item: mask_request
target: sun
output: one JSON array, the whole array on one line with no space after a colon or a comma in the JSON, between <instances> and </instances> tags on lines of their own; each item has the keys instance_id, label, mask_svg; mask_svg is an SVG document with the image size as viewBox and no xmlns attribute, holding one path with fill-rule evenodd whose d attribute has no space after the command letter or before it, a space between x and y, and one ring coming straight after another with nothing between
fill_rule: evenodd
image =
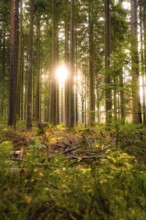
<instances>
[{"instance_id":1,"label":"sun","mask_svg":"<svg viewBox=\"0 0 146 220\"><path fill-rule=\"evenodd\" d=\"M68 77L68 70L66 66L64 65L66 64L63 64L61 65L57 68L55 72L56 78L58 80L59 84L64 84Z\"/></svg>"}]
</instances>

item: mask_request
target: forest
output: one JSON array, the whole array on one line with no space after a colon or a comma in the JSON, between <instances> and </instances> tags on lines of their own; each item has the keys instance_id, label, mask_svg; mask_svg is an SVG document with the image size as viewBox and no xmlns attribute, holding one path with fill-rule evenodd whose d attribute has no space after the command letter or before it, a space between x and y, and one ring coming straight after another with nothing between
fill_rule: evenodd
<instances>
[{"instance_id":1,"label":"forest","mask_svg":"<svg viewBox=\"0 0 146 220\"><path fill-rule=\"evenodd\" d=\"M146 71L146 0L0 0L0 219L5 220L134 220L146 220L146 215Z\"/></svg>"}]
</instances>

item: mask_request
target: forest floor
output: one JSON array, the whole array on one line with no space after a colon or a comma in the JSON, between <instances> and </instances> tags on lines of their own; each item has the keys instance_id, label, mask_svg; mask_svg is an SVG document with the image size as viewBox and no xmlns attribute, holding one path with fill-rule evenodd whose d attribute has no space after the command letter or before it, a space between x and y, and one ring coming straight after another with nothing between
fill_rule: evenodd
<instances>
[{"instance_id":1,"label":"forest floor","mask_svg":"<svg viewBox=\"0 0 146 220\"><path fill-rule=\"evenodd\" d=\"M146 218L146 128L139 126L117 124L107 129L104 125L96 126L92 128L77 127L72 130L67 129L64 125L60 125L55 128L49 126L41 129L35 128L28 132L21 124L16 130L8 128L4 125L0 125L0 219L19 220L77 220L145 220Z\"/></svg>"}]
</instances>

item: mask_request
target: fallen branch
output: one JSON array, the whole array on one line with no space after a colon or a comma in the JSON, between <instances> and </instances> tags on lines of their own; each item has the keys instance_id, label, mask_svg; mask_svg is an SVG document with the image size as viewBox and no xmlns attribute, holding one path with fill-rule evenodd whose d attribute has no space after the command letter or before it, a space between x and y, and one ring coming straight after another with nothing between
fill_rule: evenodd
<instances>
[{"instance_id":1,"label":"fallen branch","mask_svg":"<svg viewBox=\"0 0 146 220\"><path fill-rule=\"evenodd\" d=\"M68 153L81 147L79 146L75 146L77 147L73 147L62 152L57 153L52 155L48 157L48 160L49 160L57 155L60 155ZM43 163L47 158L45 158L42 160L42 164Z\"/></svg>"},{"instance_id":2,"label":"fallen branch","mask_svg":"<svg viewBox=\"0 0 146 220\"><path fill-rule=\"evenodd\" d=\"M77 146L75 147L73 147L62 152L59 154L64 154L75 150L81 147Z\"/></svg>"},{"instance_id":3,"label":"fallen branch","mask_svg":"<svg viewBox=\"0 0 146 220\"><path fill-rule=\"evenodd\" d=\"M72 159L83 160L92 159L96 159L105 158L105 156L101 156L103 155L99 156L73 156L65 157L65 159Z\"/></svg>"}]
</instances>

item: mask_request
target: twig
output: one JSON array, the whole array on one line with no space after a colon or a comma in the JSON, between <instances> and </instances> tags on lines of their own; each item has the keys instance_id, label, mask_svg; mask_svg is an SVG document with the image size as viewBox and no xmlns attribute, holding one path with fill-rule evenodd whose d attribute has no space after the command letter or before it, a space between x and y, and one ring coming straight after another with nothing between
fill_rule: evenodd
<instances>
[{"instance_id":1,"label":"twig","mask_svg":"<svg viewBox=\"0 0 146 220\"><path fill-rule=\"evenodd\" d=\"M81 147L77 146L75 147L73 147L62 152L59 154L64 154L70 152L79 148Z\"/></svg>"},{"instance_id":2,"label":"twig","mask_svg":"<svg viewBox=\"0 0 146 220\"><path fill-rule=\"evenodd\" d=\"M16 158L12 158L13 161L25 162L29 162L27 160Z\"/></svg>"}]
</instances>

